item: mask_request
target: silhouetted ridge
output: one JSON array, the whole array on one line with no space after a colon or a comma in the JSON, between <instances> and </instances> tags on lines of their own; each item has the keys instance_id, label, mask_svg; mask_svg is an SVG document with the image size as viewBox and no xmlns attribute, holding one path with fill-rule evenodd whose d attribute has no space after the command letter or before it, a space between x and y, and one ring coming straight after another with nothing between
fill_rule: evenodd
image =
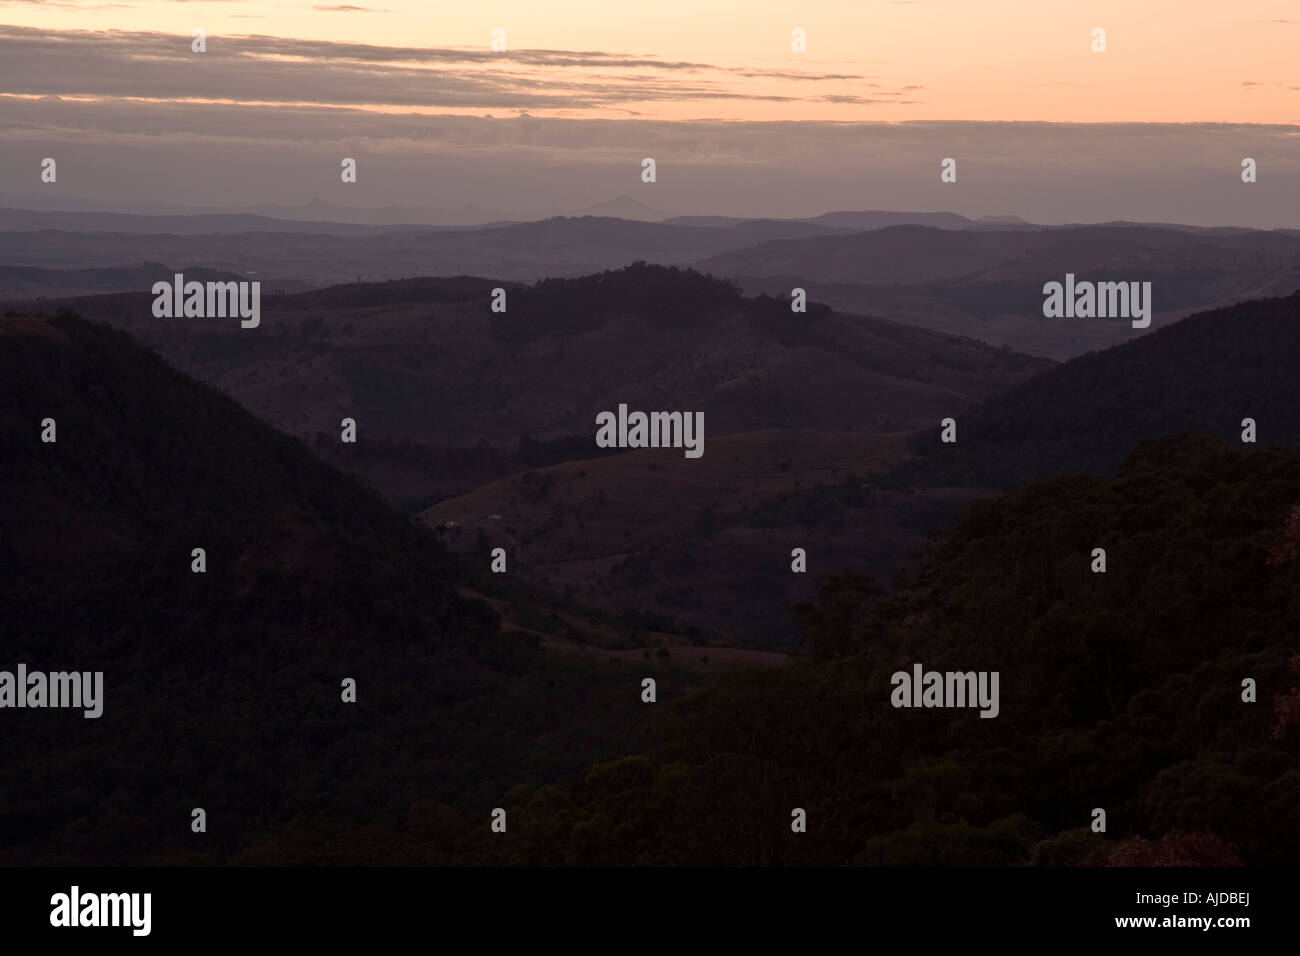
<instances>
[{"instance_id":1,"label":"silhouetted ridge","mask_svg":"<svg viewBox=\"0 0 1300 956\"><path fill-rule=\"evenodd\" d=\"M124 288L150 289L155 282L162 281L171 284L176 273L184 274L187 280L204 282L215 281L239 281L245 277L235 273L192 265L174 268L161 263L145 262L139 265L72 269L51 269L28 266L0 265L0 283L9 284L31 283L113 291Z\"/></svg>"},{"instance_id":2,"label":"silhouetted ridge","mask_svg":"<svg viewBox=\"0 0 1300 956\"><path fill-rule=\"evenodd\" d=\"M956 444L941 442L939 423L919 440L917 450L925 459L905 466L888 479L892 483L1012 488L1037 478L1060 473L1110 474L1140 441L1186 430L1239 442L1244 418L1256 420L1258 444L1288 447L1300 446L1300 373L1300 293L1286 297L1252 301L1192 316L1127 344L1080 357L1034 376L958 419Z\"/></svg>"},{"instance_id":3,"label":"silhouetted ridge","mask_svg":"<svg viewBox=\"0 0 1300 956\"><path fill-rule=\"evenodd\" d=\"M682 325L709 317L722 308L739 306L743 300L734 282L704 275L694 270L654 265L638 262L623 268L578 278L547 278L513 294L506 313L497 317L499 334L513 338L530 339L550 331L575 331L601 328L613 315L624 315L653 320L666 326Z\"/></svg>"},{"instance_id":4,"label":"silhouetted ridge","mask_svg":"<svg viewBox=\"0 0 1300 956\"><path fill-rule=\"evenodd\" d=\"M124 333L65 312L50 320L5 319L18 334L0 336L0 437L7 453L0 462L0 481L41 483L51 493L131 537L234 531L254 526L288 506L328 520L340 530L359 535L391 534L407 541L415 532L362 483L317 460L297 441L267 425L221 392L185 377ZM46 416L56 420L58 443L43 444L39 424Z\"/></svg>"},{"instance_id":5,"label":"silhouetted ridge","mask_svg":"<svg viewBox=\"0 0 1300 956\"><path fill-rule=\"evenodd\" d=\"M325 309L351 309L411 302L472 302L484 305L490 300L492 289L499 286L513 291L519 284L469 276L425 277L374 282L349 283L278 297L274 301L275 309L294 310Z\"/></svg>"}]
</instances>

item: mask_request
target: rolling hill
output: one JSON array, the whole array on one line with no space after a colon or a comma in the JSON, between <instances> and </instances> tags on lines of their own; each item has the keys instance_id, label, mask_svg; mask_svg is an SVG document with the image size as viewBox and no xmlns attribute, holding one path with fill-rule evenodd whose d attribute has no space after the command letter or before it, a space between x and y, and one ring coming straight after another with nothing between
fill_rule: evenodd
<instances>
[{"instance_id":1,"label":"rolling hill","mask_svg":"<svg viewBox=\"0 0 1300 956\"><path fill-rule=\"evenodd\" d=\"M724 253L698 263L701 270L736 280L747 293L787 294L796 286L837 309L867 313L914 326L960 335L1060 360L1128 341L1147 333L1125 322L1094 319L1044 319L1042 286L1072 273L1079 279L1151 281L1155 329L1198 311L1252 298L1289 294L1300 288L1300 240L1281 231L1209 230L1118 224L1015 230L956 231L910 225L845 235L774 241Z\"/></svg>"},{"instance_id":2,"label":"rolling hill","mask_svg":"<svg viewBox=\"0 0 1300 956\"><path fill-rule=\"evenodd\" d=\"M1122 346L1079 357L1033 377L958 419L957 443L943 445L936 427L925 432L916 447L922 457L901 467L891 480L899 484L970 484L1009 489L1035 479L1062 473L1111 474L1137 442L1185 430L1240 443L1244 418L1255 419L1259 445L1293 447L1300 445L1300 376L1296 372L1296 356L1300 354L1300 292L1296 295L1253 301L1198 314Z\"/></svg>"},{"instance_id":3,"label":"rolling hill","mask_svg":"<svg viewBox=\"0 0 1300 956\"><path fill-rule=\"evenodd\" d=\"M547 589L574 594L582 602L669 630L707 636L710 643L788 649L797 639L791 608L815 595L818 577L827 573L866 573L886 581L895 570L909 566L940 518L949 519L977 489L872 490L864 476L886 471L909 457L905 433L879 434L770 430L719 437L699 461L687 462L674 450L646 449L529 470L482 486L468 494L439 502L419 515L428 527L442 528L452 550L473 555L485 545L505 548L517 573ZM791 572L792 549L798 547L808 556L806 573Z\"/></svg>"},{"instance_id":4,"label":"rolling hill","mask_svg":"<svg viewBox=\"0 0 1300 956\"><path fill-rule=\"evenodd\" d=\"M594 417L625 402L632 408L703 411L708 437L773 428L831 431L899 431L950 416L1050 365L1045 361L864 316L840 315L814 304L806 314L792 314L787 301L742 298L730 284L688 271L638 265L579 279L552 279L527 287L468 277L354 285L263 298L261 326L251 331L221 320L169 321L152 317L149 296L125 294L70 300L79 313L123 328L190 375L208 381L287 433L314 438L321 454L343 456L393 501L456 494L528 466L440 474L430 459L413 452L401 463L390 453L367 463L366 442L379 455L384 441L415 443L469 462L480 445L517 448L521 438L575 440L569 459L596 456ZM356 449L343 449L337 439L344 416L359 424ZM490 312L491 290L507 290L507 313Z\"/></svg>"},{"instance_id":5,"label":"rolling hill","mask_svg":"<svg viewBox=\"0 0 1300 956\"><path fill-rule=\"evenodd\" d=\"M685 264L766 239L833 233L833 228L778 220L732 227L707 227L634 221L598 216L562 217L473 228L429 226L386 230L310 223L294 224L293 232L276 222L258 223L238 232L213 230L201 234L149 220L113 232L76 228L77 214L43 213L28 217L18 210L8 230L0 229L0 263L57 270L134 266L143 260L195 262L252 278L271 277L322 287L356 280L378 281L419 276L473 274L529 282L552 276L579 276L641 260L670 265ZM115 220L106 213L106 223L91 215L87 222L111 228Z\"/></svg>"}]
</instances>

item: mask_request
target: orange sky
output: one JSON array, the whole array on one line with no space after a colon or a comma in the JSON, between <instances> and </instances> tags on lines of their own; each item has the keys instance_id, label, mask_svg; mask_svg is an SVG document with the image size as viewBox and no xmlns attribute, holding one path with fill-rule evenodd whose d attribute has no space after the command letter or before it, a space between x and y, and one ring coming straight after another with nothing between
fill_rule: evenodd
<instances>
[{"instance_id":1,"label":"orange sky","mask_svg":"<svg viewBox=\"0 0 1300 956\"><path fill-rule=\"evenodd\" d=\"M506 58L463 67L545 84L570 77L625 91L618 105L528 107L537 116L870 121L937 120L1020 120L1067 122L1173 122L1300 123L1300 4L1295 0L1093 0L1087 3L1064 0L839 0L835 2L756 0L649 0L643 3L603 0L476 0L459 4L412 0L359 0L349 3L201 2L33 3L0 1L0 23L53 30L124 30L188 35L195 26L226 39L222 54L238 48L233 36L250 34L415 48L487 48L493 27L503 27L511 50L562 50L625 54L665 64L689 62L695 67L538 66ZM791 53L791 31L798 26L807 32L807 53ZM1090 52L1091 30L1106 29L1107 53ZM440 112L498 113L504 110L449 105ZM795 74L845 74L845 79L793 79ZM676 86L691 91L680 99L663 94ZM640 87L657 93L639 101Z\"/></svg>"}]
</instances>

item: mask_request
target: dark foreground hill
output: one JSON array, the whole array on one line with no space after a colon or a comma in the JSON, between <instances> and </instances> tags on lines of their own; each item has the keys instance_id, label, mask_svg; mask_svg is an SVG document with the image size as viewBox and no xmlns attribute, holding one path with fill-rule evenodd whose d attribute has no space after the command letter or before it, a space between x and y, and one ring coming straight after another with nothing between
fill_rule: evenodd
<instances>
[{"instance_id":1,"label":"dark foreground hill","mask_svg":"<svg viewBox=\"0 0 1300 956\"><path fill-rule=\"evenodd\" d=\"M430 533L393 513L378 497L216 391L186 378L118 331L63 315L50 319L0 319L0 613L1 671L104 671L103 716L87 720L80 710L0 708L0 862L118 863L223 860L288 832L398 831L416 817L426 826L451 804L485 822L507 788L523 780L552 781L637 736L647 718L637 675L539 651L516 633L502 633L498 616L487 604L460 596L475 578ZM192 809L207 811L208 832L191 833ZM341 702L343 679L355 679L357 703ZM194 548L205 548L206 572L193 572ZM41 441L45 419L52 419L57 442ZM361 860L359 845L337 859Z\"/></svg>"},{"instance_id":2,"label":"dark foreground hill","mask_svg":"<svg viewBox=\"0 0 1300 956\"><path fill-rule=\"evenodd\" d=\"M956 443L942 443L938 424L925 432L916 449L924 460L905 465L892 479L897 484L969 485L1009 489L1038 478L1061 473L1110 474L1138 442L1184 430L1240 442L1245 418L1255 419L1259 445L1300 446L1300 292L1287 297L1258 300L1199 314L1127 344L1079 357L1027 380L958 419Z\"/></svg>"},{"instance_id":3,"label":"dark foreground hill","mask_svg":"<svg viewBox=\"0 0 1300 956\"><path fill-rule=\"evenodd\" d=\"M1300 455L1182 435L1141 446L1114 478L1053 478L977 508L938 550L925 570L881 605L865 579L828 579L819 605L802 608L809 658L795 667L732 674L677 707L648 752L592 766L570 789L521 787L506 801L519 834L499 859L604 864L869 864L873 865L1200 864L1293 865L1300 857L1300 634L1300 508ZM906 709L891 707L891 675L919 664L929 671L999 671L999 714L984 720L976 709ZM1106 573L1091 572L1093 547L1107 550ZM790 831L795 808L807 811L807 833ZM1094 809L1106 811L1106 831L1093 832ZM1242 701L1245 680L1257 683L1257 701Z\"/></svg>"}]
</instances>

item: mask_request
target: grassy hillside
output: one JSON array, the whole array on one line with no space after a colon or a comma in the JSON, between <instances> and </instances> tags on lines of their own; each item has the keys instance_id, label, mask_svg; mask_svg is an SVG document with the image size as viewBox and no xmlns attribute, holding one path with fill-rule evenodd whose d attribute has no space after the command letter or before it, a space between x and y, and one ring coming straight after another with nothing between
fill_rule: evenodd
<instances>
[{"instance_id":1,"label":"grassy hillside","mask_svg":"<svg viewBox=\"0 0 1300 956\"><path fill-rule=\"evenodd\" d=\"M905 434L770 430L712 438L702 459L687 462L676 449L644 449L524 471L439 503L420 514L430 528L454 522L446 537L452 549L473 554L482 539L507 549L524 577L611 611L654 615L706 634L710 643L733 643L751 647L790 647L797 635L789 608L815 593L814 576L830 571L872 573L885 579L925 543L926 511L950 513L949 495L936 488L923 493L874 490L860 477L892 468L907 457ZM804 548L809 573L791 573L791 550Z\"/></svg>"},{"instance_id":2,"label":"grassy hillside","mask_svg":"<svg viewBox=\"0 0 1300 956\"><path fill-rule=\"evenodd\" d=\"M866 431L894 422L924 421L942 409L962 409L1050 365L1046 361L869 318L839 316L812 302L806 314L791 313L788 298L745 298L729 283L694 272L642 264L576 279L549 279L522 289L507 285L506 312L491 312L491 281L460 278L340 286L308 293L263 297L261 325L254 332L221 320L176 322L154 319L146 296L104 296L77 301L78 312L122 327L158 350L179 368L232 394L253 411L292 434L322 430L336 435L343 414L357 418L361 437L443 443L516 442L520 436L594 435L595 414L625 401L633 408L689 408L706 412L709 435L776 427Z\"/></svg>"}]
</instances>

